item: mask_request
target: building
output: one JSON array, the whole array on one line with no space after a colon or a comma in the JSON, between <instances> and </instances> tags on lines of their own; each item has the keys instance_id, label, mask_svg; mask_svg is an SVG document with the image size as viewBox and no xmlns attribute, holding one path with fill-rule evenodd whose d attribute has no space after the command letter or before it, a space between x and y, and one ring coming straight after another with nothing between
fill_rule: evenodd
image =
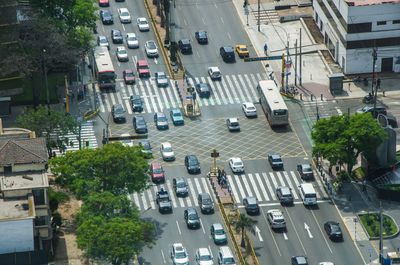
<instances>
[{"instance_id":1,"label":"building","mask_svg":"<svg viewBox=\"0 0 400 265\"><path fill-rule=\"evenodd\" d=\"M47 173L48 155L45 138L35 138L35 133L25 129L15 128L3 129L0 120L0 186L1 190L0 195L0 232L2 239L0 242L0 254L21 252L51 249L51 240L53 237L51 222L51 212L49 206L49 201L48 192L49 186Z\"/></svg>"},{"instance_id":2,"label":"building","mask_svg":"<svg viewBox=\"0 0 400 265\"><path fill-rule=\"evenodd\" d=\"M374 48L376 48L376 55L375 72L400 72L400 0L313 0L314 15L314 19L324 37L324 41L332 57L342 68L345 74L350 74L373 73L373 68Z\"/></svg>"}]
</instances>

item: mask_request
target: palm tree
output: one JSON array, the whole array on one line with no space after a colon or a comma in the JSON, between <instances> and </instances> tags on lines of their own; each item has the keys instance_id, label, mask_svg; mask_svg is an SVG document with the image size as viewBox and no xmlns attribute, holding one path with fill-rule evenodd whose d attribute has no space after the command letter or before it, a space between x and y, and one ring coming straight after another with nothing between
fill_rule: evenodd
<instances>
[{"instance_id":1,"label":"palm tree","mask_svg":"<svg viewBox=\"0 0 400 265\"><path fill-rule=\"evenodd\" d=\"M230 214L229 217L229 221L230 225L233 225L236 233L238 233L241 231L242 238L241 243L241 247L246 247L244 235L245 228L246 228L252 232L254 231L254 226L257 222L257 220L254 220L248 217L244 214L240 213L238 217L236 214Z\"/></svg>"}]
</instances>

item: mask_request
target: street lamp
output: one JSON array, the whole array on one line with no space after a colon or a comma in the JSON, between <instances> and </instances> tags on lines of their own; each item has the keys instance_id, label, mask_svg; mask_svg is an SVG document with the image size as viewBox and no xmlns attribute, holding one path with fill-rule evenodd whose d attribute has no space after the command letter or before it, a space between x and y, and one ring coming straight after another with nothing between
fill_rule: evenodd
<instances>
[{"instance_id":1,"label":"street lamp","mask_svg":"<svg viewBox=\"0 0 400 265\"><path fill-rule=\"evenodd\" d=\"M45 61L45 57L46 51L47 50L43 49L42 58L42 62L43 70L45 78L46 92L48 112L49 116L50 114L50 103L48 83L47 74L47 69Z\"/></svg>"}]
</instances>

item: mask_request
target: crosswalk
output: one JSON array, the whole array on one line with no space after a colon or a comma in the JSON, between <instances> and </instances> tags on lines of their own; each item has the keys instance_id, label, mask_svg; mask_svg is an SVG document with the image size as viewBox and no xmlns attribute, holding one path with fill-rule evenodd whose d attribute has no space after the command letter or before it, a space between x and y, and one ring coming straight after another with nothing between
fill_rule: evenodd
<instances>
[{"instance_id":1,"label":"crosswalk","mask_svg":"<svg viewBox=\"0 0 400 265\"><path fill-rule=\"evenodd\" d=\"M181 103L176 85L173 79L169 79L169 86L164 88L158 88L154 78L147 79L141 79L137 78L135 85L126 85L123 80L117 80L117 88L115 92L101 92L97 93L101 112L111 112L112 105L119 103L123 105L128 113L132 115L132 112L129 100L130 95L140 95L143 101L144 107L143 113L152 113L172 108L177 108L181 107ZM267 74L263 73L257 73L254 74L223 75L221 81L212 81L209 76L201 77L188 78L190 84L194 85L201 82L210 84L212 91L209 99L196 97L200 106L208 106L234 104L250 101L251 102L258 101L256 88L259 80L267 79Z\"/></svg>"},{"instance_id":2,"label":"crosswalk","mask_svg":"<svg viewBox=\"0 0 400 265\"><path fill-rule=\"evenodd\" d=\"M315 100L313 101L303 101L302 103L305 109L307 115L315 125L318 119L326 118L327 119L334 115L340 115L343 113L341 109L339 107L336 100L329 100L331 101L326 100L320 101Z\"/></svg>"},{"instance_id":3,"label":"crosswalk","mask_svg":"<svg viewBox=\"0 0 400 265\"><path fill-rule=\"evenodd\" d=\"M275 171L271 172L252 173L237 175L227 175L228 182L233 196L236 202L240 205L245 197L252 196L256 197L259 203L267 203L278 202L275 191L278 186L286 186L291 187L295 201L301 200L297 187L303 182L298 173L294 171ZM138 206L139 210L156 209L156 194L159 189L163 188L169 191L173 208L198 206L197 195L204 192L212 194L213 190L206 177L188 177L187 180L189 192L188 196L184 198L176 197L173 191L172 180L167 179L165 183L157 185L153 184L141 194L134 193L128 196ZM316 181L312 182L316 190L318 199L329 198L319 179L316 179Z\"/></svg>"},{"instance_id":4,"label":"crosswalk","mask_svg":"<svg viewBox=\"0 0 400 265\"><path fill-rule=\"evenodd\" d=\"M98 145L93 126L93 121L84 121L81 125L81 145L82 147L86 147L86 143L87 141L89 145L88 147L94 149L98 147ZM69 139L68 140L68 145L66 145L66 149L64 152L60 152L60 150L54 150L57 156L59 155L63 155L65 152L70 151L74 151L79 150L79 143L78 139L79 135L79 131L77 134L70 133L64 136Z\"/></svg>"}]
</instances>

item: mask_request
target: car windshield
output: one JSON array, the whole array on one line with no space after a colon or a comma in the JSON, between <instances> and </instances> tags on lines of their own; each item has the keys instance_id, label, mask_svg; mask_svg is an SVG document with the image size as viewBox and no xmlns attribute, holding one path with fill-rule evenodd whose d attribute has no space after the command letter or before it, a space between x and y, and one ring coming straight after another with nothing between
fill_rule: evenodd
<instances>
[{"instance_id":1,"label":"car windshield","mask_svg":"<svg viewBox=\"0 0 400 265\"><path fill-rule=\"evenodd\" d=\"M175 117L182 117L182 114L178 112L174 112L173 115Z\"/></svg>"},{"instance_id":2,"label":"car windshield","mask_svg":"<svg viewBox=\"0 0 400 265\"><path fill-rule=\"evenodd\" d=\"M154 42L148 42L148 48L151 49L156 49L156 46Z\"/></svg>"},{"instance_id":3,"label":"car windshield","mask_svg":"<svg viewBox=\"0 0 400 265\"><path fill-rule=\"evenodd\" d=\"M107 39L103 38L100 38L99 41L101 43L108 43Z\"/></svg>"},{"instance_id":4,"label":"car windshield","mask_svg":"<svg viewBox=\"0 0 400 265\"><path fill-rule=\"evenodd\" d=\"M243 165L242 162L234 162L234 166L242 166Z\"/></svg>"},{"instance_id":5,"label":"car windshield","mask_svg":"<svg viewBox=\"0 0 400 265\"><path fill-rule=\"evenodd\" d=\"M331 225L331 231L335 233L336 232L340 232L340 230L339 226L335 225Z\"/></svg>"},{"instance_id":6,"label":"car windshield","mask_svg":"<svg viewBox=\"0 0 400 265\"><path fill-rule=\"evenodd\" d=\"M166 75L164 74L158 74L157 78L158 76L158 79L166 79Z\"/></svg>"},{"instance_id":7,"label":"car windshield","mask_svg":"<svg viewBox=\"0 0 400 265\"><path fill-rule=\"evenodd\" d=\"M308 166L303 166L303 171L306 172L311 172L312 171L310 167L311 166L306 165Z\"/></svg>"},{"instance_id":8,"label":"car windshield","mask_svg":"<svg viewBox=\"0 0 400 265\"><path fill-rule=\"evenodd\" d=\"M148 24L146 23L148 22L144 20L140 20L139 23L139 24L144 25Z\"/></svg>"},{"instance_id":9,"label":"car windshield","mask_svg":"<svg viewBox=\"0 0 400 265\"><path fill-rule=\"evenodd\" d=\"M248 106L247 109L248 110L256 110L256 108L252 106Z\"/></svg>"},{"instance_id":10,"label":"car windshield","mask_svg":"<svg viewBox=\"0 0 400 265\"><path fill-rule=\"evenodd\" d=\"M198 219L198 218L197 214L193 213L191 214L189 214L188 217L189 220L194 220Z\"/></svg>"},{"instance_id":11,"label":"car windshield","mask_svg":"<svg viewBox=\"0 0 400 265\"><path fill-rule=\"evenodd\" d=\"M120 49L119 52L119 54L127 54L127 53L125 49Z\"/></svg>"},{"instance_id":12,"label":"car windshield","mask_svg":"<svg viewBox=\"0 0 400 265\"><path fill-rule=\"evenodd\" d=\"M134 74L130 72L126 72L126 77L134 77ZM135 100L134 101L135 103Z\"/></svg>"},{"instance_id":13,"label":"car windshield","mask_svg":"<svg viewBox=\"0 0 400 265\"><path fill-rule=\"evenodd\" d=\"M177 182L176 185L178 188L185 188L186 187L186 183L184 182Z\"/></svg>"},{"instance_id":14,"label":"car windshield","mask_svg":"<svg viewBox=\"0 0 400 265\"><path fill-rule=\"evenodd\" d=\"M153 173L157 174L161 174L163 172L161 168L157 168L153 170Z\"/></svg>"},{"instance_id":15,"label":"car windshield","mask_svg":"<svg viewBox=\"0 0 400 265\"><path fill-rule=\"evenodd\" d=\"M133 41L137 40L137 38L133 36L129 36L131 37L128 37L128 41Z\"/></svg>"},{"instance_id":16,"label":"car windshield","mask_svg":"<svg viewBox=\"0 0 400 265\"><path fill-rule=\"evenodd\" d=\"M121 11L121 16L129 16L129 13L125 11L123 11L122 13Z\"/></svg>"},{"instance_id":17,"label":"car windshield","mask_svg":"<svg viewBox=\"0 0 400 265\"><path fill-rule=\"evenodd\" d=\"M240 51L247 51L247 48L240 48Z\"/></svg>"},{"instance_id":18,"label":"car windshield","mask_svg":"<svg viewBox=\"0 0 400 265\"><path fill-rule=\"evenodd\" d=\"M212 259L211 255L202 255L201 257L200 255L200 260L203 261L208 261L212 260Z\"/></svg>"},{"instance_id":19,"label":"car windshield","mask_svg":"<svg viewBox=\"0 0 400 265\"><path fill-rule=\"evenodd\" d=\"M224 235L225 233L226 232L222 229L217 229L219 230L215 230L215 234L218 235Z\"/></svg>"},{"instance_id":20,"label":"car windshield","mask_svg":"<svg viewBox=\"0 0 400 265\"><path fill-rule=\"evenodd\" d=\"M281 158L272 158L272 161L275 162L282 162Z\"/></svg>"},{"instance_id":21,"label":"car windshield","mask_svg":"<svg viewBox=\"0 0 400 265\"><path fill-rule=\"evenodd\" d=\"M190 159L188 162L189 166L194 166L198 165L198 161L195 159Z\"/></svg>"},{"instance_id":22,"label":"car windshield","mask_svg":"<svg viewBox=\"0 0 400 265\"><path fill-rule=\"evenodd\" d=\"M187 257L186 252L176 252L175 255L176 258L186 258Z\"/></svg>"},{"instance_id":23,"label":"car windshield","mask_svg":"<svg viewBox=\"0 0 400 265\"><path fill-rule=\"evenodd\" d=\"M172 152L172 148L170 147L166 147L165 149L164 147L164 152Z\"/></svg>"},{"instance_id":24,"label":"car windshield","mask_svg":"<svg viewBox=\"0 0 400 265\"><path fill-rule=\"evenodd\" d=\"M133 103L136 104L141 104L141 99L139 98L135 98L134 100L133 98ZM127 76L128 76L128 75L127 74Z\"/></svg>"},{"instance_id":25,"label":"car windshield","mask_svg":"<svg viewBox=\"0 0 400 265\"><path fill-rule=\"evenodd\" d=\"M140 120L137 120L136 124L142 126L146 125L145 124L145 121L142 119L138 119Z\"/></svg>"},{"instance_id":26,"label":"car windshield","mask_svg":"<svg viewBox=\"0 0 400 265\"><path fill-rule=\"evenodd\" d=\"M161 196L159 199L159 201L164 202L168 202L169 201L169 197L167 196Z\"/></svg>"},{"instance_id":27,"label":"car windshield","mask_svg":"<svg viewBox=\"0 0 400 265\"><path fill-rule=\"evenodd\" d=\"M167 121L166 117L160 117L156 120L159 122L166 122Z\"/></svg>"},{"instance_id":28,"label":"car windshield","mask_svg":"<svg viewBox=\"0 0 400 265\"><path fill-rule=\"evenodd\" d=\"M115 108L114 113L117 114L123 114L125 112L123 108Z\"/></svg>"}]
</instances>

